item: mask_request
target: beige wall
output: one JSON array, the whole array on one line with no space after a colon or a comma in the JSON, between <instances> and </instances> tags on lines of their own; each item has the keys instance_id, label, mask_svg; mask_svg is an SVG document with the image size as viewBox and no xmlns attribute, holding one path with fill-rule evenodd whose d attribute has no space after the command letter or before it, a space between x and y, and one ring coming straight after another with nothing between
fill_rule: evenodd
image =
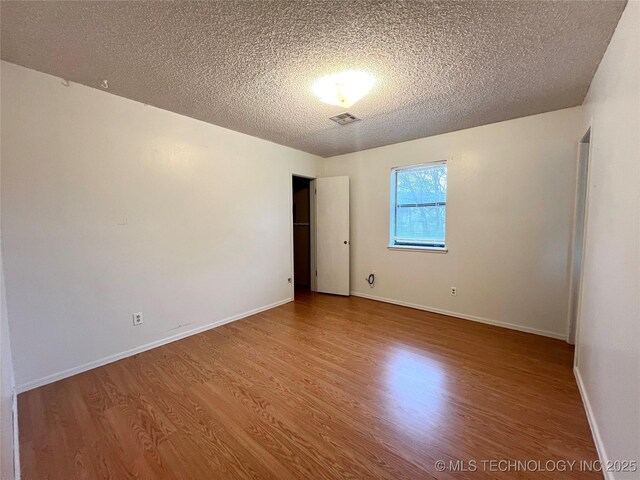
<instances>
[{"instance_id":1,"label":"beige wall","mask_svg":"<svg viewBox=\"0 0 640 480\"><path fill-rule=\"evenodd\" d=\"M586 120L592 128L588 207L577 346L578 356L577 373L602 460L635 460L640 463L640 47L640 2L630 0L592 83L585 102ZM624 479L639 478L638 472L610 473L609 478Z\"/></svg>"},{"instance_id":2,"label":"beige wall","mask_svg":"<svg viewBox=\"0 0 640 480\"><path fill-rule=\"evenodd\" d=\"M330 158L325 165L325 175L349 175L351 179L351 214L352 266L351 289L355 294L377 298L565 339L568 319L569 256L578 142L582 133L583 112L577 107ZM389 203L390 169L395 166L415 164L448 159L447 240L448 254L389 250ZM364 279L374 270L376 274L376 286L371 289ZM458 296L450 296L450 286L457 286Z\"/></svg>"},{"instance_id":3,"label":"beige wall","mask_svg":"<svg viewBox=\"0 0 640 480\"><path fill-rule=\"evenodd\" d=\"M290 299L293 291L287 281L292 271L290 249L291 173L317 177L323 161L318 157L76 84L65 87L60 79L3 62L2 67L2 229L8 304L16 382L21 390L133 352ZM132 313L142 311L145 324L133 328Z\"/></svg>"}]
</instances>

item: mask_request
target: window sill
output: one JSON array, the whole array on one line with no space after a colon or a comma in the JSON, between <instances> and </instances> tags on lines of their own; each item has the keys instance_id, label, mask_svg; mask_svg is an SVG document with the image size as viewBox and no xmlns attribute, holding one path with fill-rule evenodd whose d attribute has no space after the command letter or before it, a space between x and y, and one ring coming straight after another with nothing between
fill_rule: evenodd
<instances>
[{"instance_id":1,"label":"window sill","mask_svg":"<svg viewBox=\"0 0 640 480\"><path fill-rule=\"evenodd\" d=\"M425 252L445 254L449 251L446 247L440 248L442 247L427 247L413 246L393 245L389 245L387 248L390 250L414 251L419 252Z\"/></svg>"}]
</instances>

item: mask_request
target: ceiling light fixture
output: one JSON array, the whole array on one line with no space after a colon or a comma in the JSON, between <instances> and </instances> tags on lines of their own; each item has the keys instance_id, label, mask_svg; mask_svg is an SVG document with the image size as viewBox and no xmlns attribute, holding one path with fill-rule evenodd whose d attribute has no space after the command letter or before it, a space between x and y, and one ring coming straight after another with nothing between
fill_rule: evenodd
<instances>
[{"instance_id":1,"label":"ceiling light fixture","mask_svg":"<svg viewBox=\"0 0 640 480\"><path fill-rule=\"evenodd\" d=\"M312 91L322 102L346 108L350 107L366 95L376 83L376 79L368 73L363 71L351 70L325 76L315 81L312 86Z\"/></svg>"}]
</instances>

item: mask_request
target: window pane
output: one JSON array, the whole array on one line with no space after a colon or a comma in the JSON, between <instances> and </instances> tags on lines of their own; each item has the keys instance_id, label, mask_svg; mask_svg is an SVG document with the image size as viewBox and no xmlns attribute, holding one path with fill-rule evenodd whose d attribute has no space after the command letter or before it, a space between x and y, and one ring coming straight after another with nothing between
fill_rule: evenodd
<instances>
[{"instance_id":1,"label":"window pane","mask_svg":"<svg viewBox=\"0 0 640 480\"><path fill-rule=\"evenodd\" d=\"M392 194L392 221L391 243L403 245L445 246L447 175L447 164L443 162L393 170L392 175L395 190Z\"/></svg>"},{"instance_id":2,"label":"window pane","mask_svg":"<svg viewBox=\"0 0 640 480\"><path fill-rule=\"evenodd\" d=\"M434 166L425 166L408 169L397 170L396 203L400 205L405 204L419 204L441 202L446 202L446 165L436 165Z\"/></svg>"},{"instance_id":3,"label":"window pane","mask_svg":"<svg viewBox=\"0 0 640 480\"><path fill-rule=\"evenodd\" d=\"M425 243L437 243L444 244L445 236L445 206L433 206L431 207L397 207L395 220L396 224L395 241L400 242L403 240L419 240Z\"/></svg>"}]
</instances>

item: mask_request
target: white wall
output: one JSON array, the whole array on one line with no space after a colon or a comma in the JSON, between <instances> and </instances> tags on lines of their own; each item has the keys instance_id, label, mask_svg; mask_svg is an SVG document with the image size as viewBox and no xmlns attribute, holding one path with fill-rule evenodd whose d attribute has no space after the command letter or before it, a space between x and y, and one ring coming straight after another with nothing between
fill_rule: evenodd
<instances>
[{"instance_id":1,"label":"white wall","mask_svg":"<svg viewBox=\"0 0 640 480\"><path fill-rule=\"evenodd\" d=\"M583 126L582 109L577 107L330 158L325 165L325 175L349 175L351 179L352 290L354 294L379 298L436 311L450 312L460 316L565 339L568 319L569 255L578 145ZM449 250L447 254L389 250L389 177L391 167L450 159L448 163L448 183L446 243ZM376 272L376 286L370 289L365 279L372 270ZM457 297L449 295L451 285L457 287Z\"/></svg>"},{"instance_id":2,"label":"white wall","mask_svg":"<svg viewBox=\"0 0 640 480\"><path fill-rule=\"evenodd\" d=\"M6 284L16 384L22 390L96 364L123 353L290 299L292 291L286 280L292 273L290 253L291 172L314 177L322 171L321 158L79 85L64 86L61 79L2 62L2 228ZM144 325L132 327L132 313L143 311Z\"/></svg>"},{"instance_id":3,"label":"white wall","mask_svg":"<svg viewBox=\"0 0 640 480\"><path fill-rule=\"evenodd\" d=\"M588 208L577 348L578 352L577 374L602 458L610 460L635 460L640 463L640 47L640 2L630 0L592 83L585 102L586 118L592 128ZM610 474L610 479L639 478L639 472Z\"/></svg>"}]
</instances>

